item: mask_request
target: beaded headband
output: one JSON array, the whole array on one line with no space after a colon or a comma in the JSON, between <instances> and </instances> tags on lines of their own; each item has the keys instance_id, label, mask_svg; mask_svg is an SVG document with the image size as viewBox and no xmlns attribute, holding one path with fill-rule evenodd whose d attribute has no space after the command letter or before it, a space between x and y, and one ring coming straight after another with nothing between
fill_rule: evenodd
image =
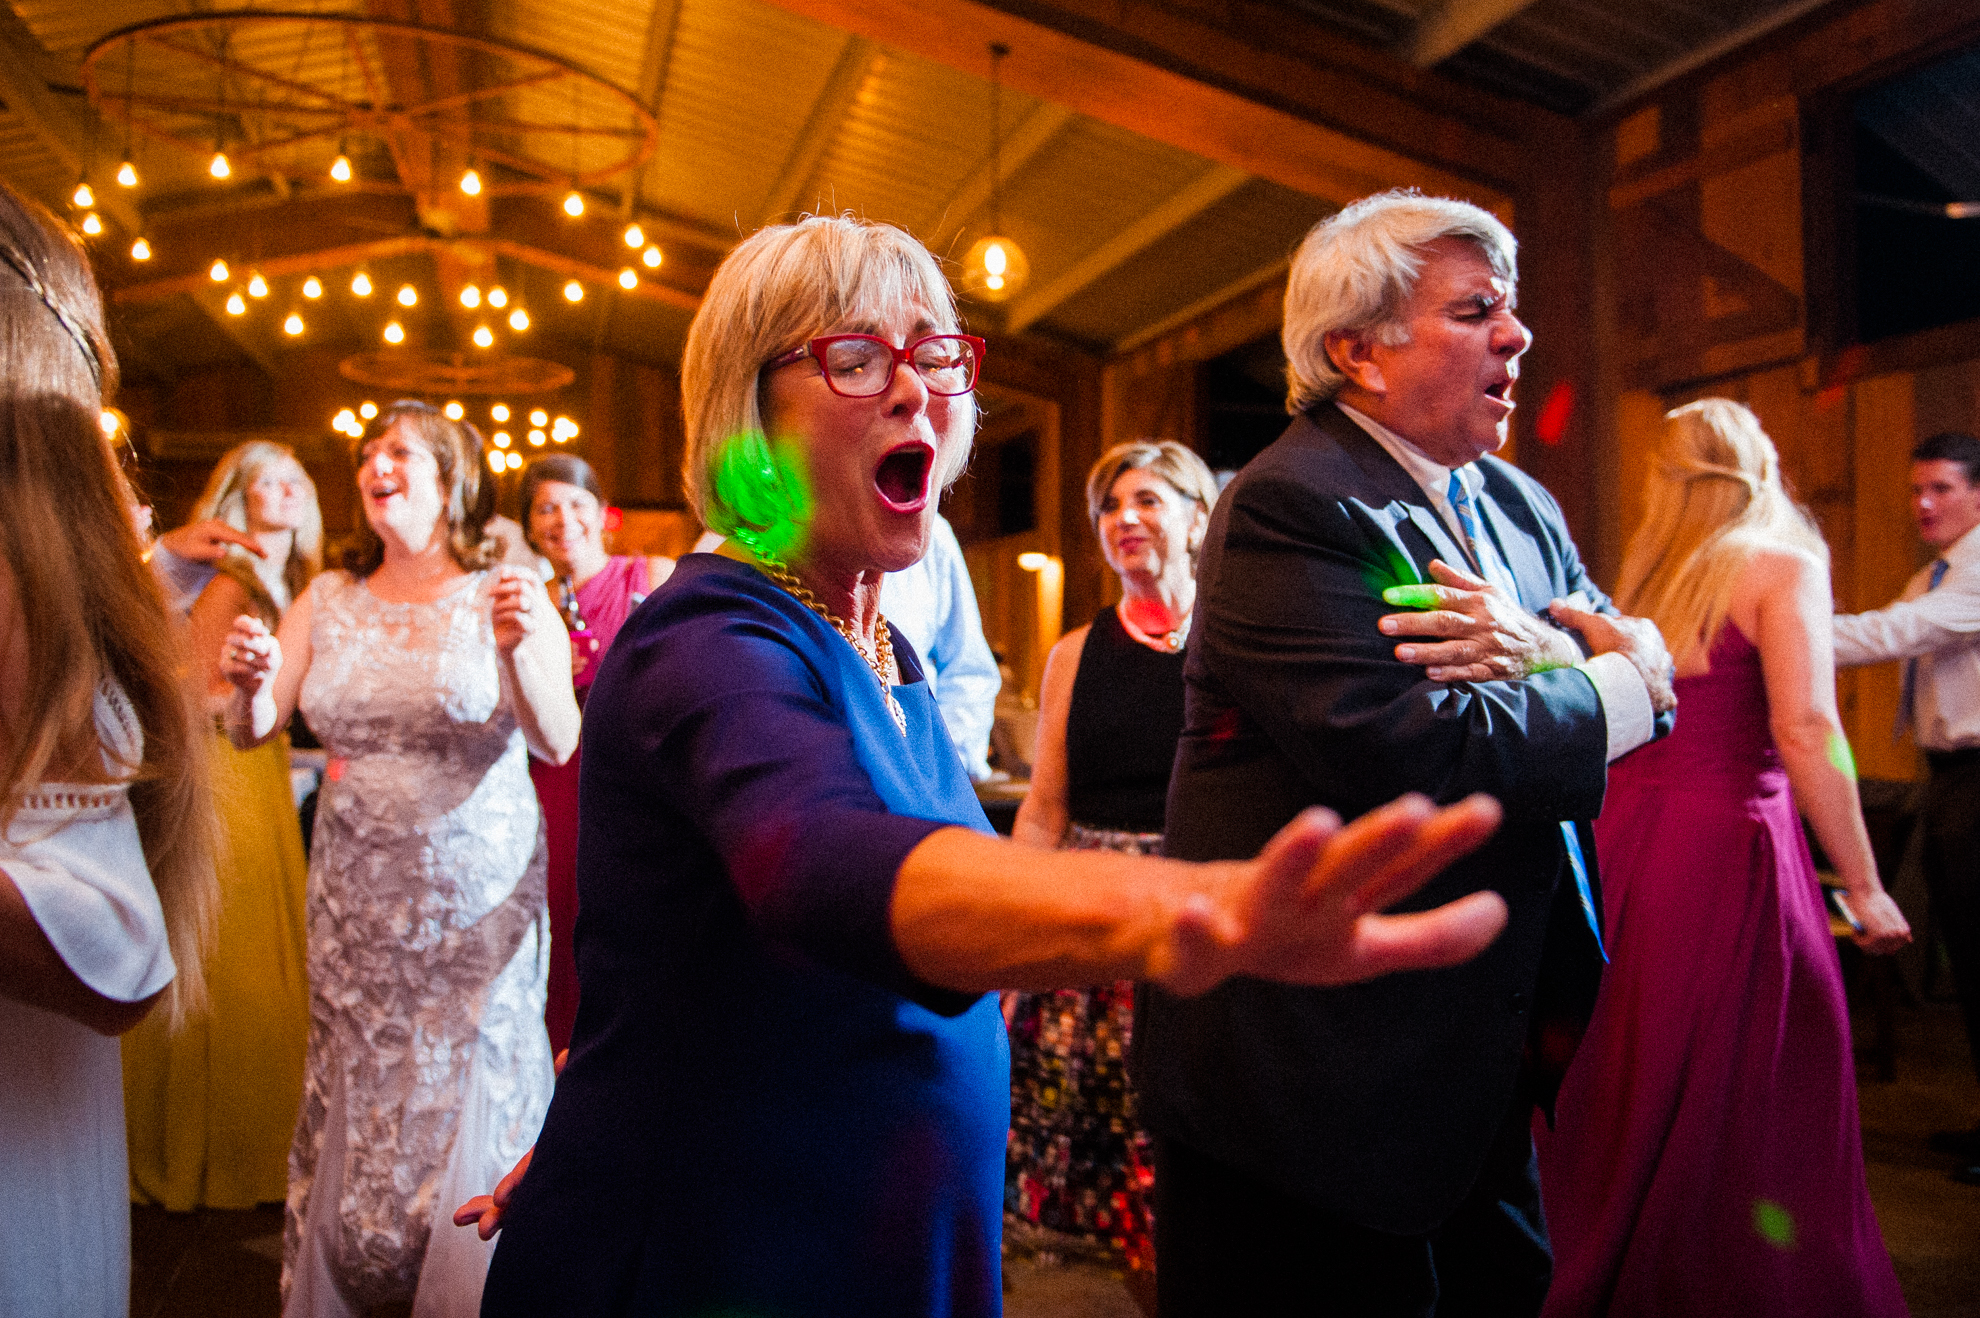
<instances>
[{"instance_id":1,"label":"beaded headband","mask_svg":"<svg viewBox=\"0 0 1980 1318\"><path fill-rule=\"evenodd\" d=\"M85 359L99 394L102 389L102 363L96 346L80 321L54 298L24 255L10 244L0 241L0 260L13 269L68 333Z\"/></svg>"}]
</instances>

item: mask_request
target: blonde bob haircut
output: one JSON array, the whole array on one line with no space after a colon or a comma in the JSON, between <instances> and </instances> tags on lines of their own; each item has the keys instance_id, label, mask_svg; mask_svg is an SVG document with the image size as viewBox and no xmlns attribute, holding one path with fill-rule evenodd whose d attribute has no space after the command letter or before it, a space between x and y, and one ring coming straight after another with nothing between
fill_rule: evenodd
<instances>
[{"instance_id":1,"label":"blonde bob haircut","mask_svg":"<svg viewBox=\"0 0 1980 1318\"><path fill-rule=\"evenodd\" d=\"M1662 437L1648 480L1646 515L1627 548L1616 597L1625 612L1650 618L1659 626L1681 674L1708 670L1708 653L1723 624L1738 574L1755 551L1768 548L1798 551L1826 566L1829 551L1812 519L1792 498L1781 478L1776 448L1748 407L1724 398L1706 398L1667 412Z\"/></svg>"},{"instance_id":2,"label":"blonde bob haircut","mask_svg":"<svg viewBox=\"0 0 1980 1318\"><path fill-rule=\"evenodd\" d=\"M1475 244L1496 275L1512 284L1517 282L1517 240L1498 218L1469 202L1422 195L1413 190L1394 190L1363 198L1314 226L1293 256L1284 306L1282 341L1288 364L1287 411L1296 415L1333 398L1346 380L1326 351L1325 336L1334 332L1369 334L1390 347L1407 342L1408 334L1398 317L1417 286L1427 247L1440 239L1455 238Z\"/></svg>"},{"instance_id":3,"label":"blonde bob haircut","mask_svg":"<svg viewBox=\"0 0 1980 1318\"><path fill-rule=\"evenodd\" d=\"M222 457L195 506L190 521L217 519L241 531L248 531L247 492L267 470L289 466L299 475L308 497L302 524L295 529L289 558L282 566L282 576L291 602L298 597L322 565L323 528L315 485L289 445L255 439L237 446ZM224 562L248 589L258 609L265 613L280 602L261 598L268 593L253 573L246 551L229 545Z\"/></svg>"},{"instance_id":4,"label":"blonde bob haircut","mask_svg":"<svg viewBox=\"0 0 1980 1318\"><path fill-rule=\"evenodd\" d=\"M1090 520L1097 536L1103 506L1119 477L1132 470L1145 470L1165 481L1182 497L1199 505L1206 515L1214 508L1218 493L1215 477L1200 456L1177 441L1144 438L1124 442L1107 449L1090 469L1085 487ZM1192 567L1200 550L1200 542L1189 546Z\"/></svg>"},{"instance_id":5,"label":"blonde bob haircut","mask_svg":"<svg viewBox=\"0 0 1980 1318\"><path fill-rule=\"evenodd\" d=\"M953 293L936 260L916 238L893 226L839 214L806 217L793 224L765 227L736 247L716 271L688 332L682 370L685 430L684 482L692 505L708 529L726 536L742 521L713 484L711 465L729 438L765 429L760 388L763 365L814 337L840 330L859 333L904 306L925 312L931 334L959 331ZM969 450L962 446L953 471L932 473L938 491L959 478Z\"/></svg>"},{"instance_id":6,"label":"blonde bob haircut","mask_svg":"<svg viewBox=\"0 0 1980 1318\"><path fill-rule=\"evenodd\" d=\"M185 685L179 640L136 531L137 499L99 422L106 395L115 391L116 363L104 330L101 300L80 243L52 215L0 183L0 241L10 260L0 267L0 548L21 626L20 662L8 675L20 701L0 736L0 829L11 825L26 788L42 782L129 776L129 795L150 879L158 894L176 974L162 1005L173 1025L205 1002L203 963L212 941L218 893L213 860L216 840L205 759L211 733ZM97 692L109 682L122 689L137 717L143 741L140 763L107 768L94 714Z\"/></svg>"}]
</instances>

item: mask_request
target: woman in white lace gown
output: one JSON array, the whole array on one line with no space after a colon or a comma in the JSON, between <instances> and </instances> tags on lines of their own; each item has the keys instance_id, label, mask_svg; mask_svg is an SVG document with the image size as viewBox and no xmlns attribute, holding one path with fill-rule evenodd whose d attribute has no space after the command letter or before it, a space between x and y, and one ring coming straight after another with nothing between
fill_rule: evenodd
<instances>
[{"instance_id":1,"label":"woman in white lace gown","mask_svg":"<svg viewBox=\"0 0 1980 1318\"><path fill-rule=\"evenodd\" d=\"M98 422L115 370L85 257L53 219L0 184L0 1313L125 1318L129 1311L129 1212L118 1034L135 1026L161 1000L173 1021L201 1003L203 935L216 899L201 740L177 679L178 645L135 533L136 502Z\"/></svg>"},{"instance_id":2,"label":"woman in white lace gown","mask_svg":"<svg viewBox=\"0 0 1980 1318\"><path fill-rule=\"evenodd\" d=\"M476 1314L490 1250L466 1232L436 1231L457 1202L498 1175L536 1138L553 1081L543 1016L548 960L544 838L526 756L567 760L579 734L566 635L541 583L513 569L490 569L482 532L493 505L474 431L421 404L400 403L379 414L361 441L357 482L366 520L351 570L321 575L283 618L278 639L252 617L237 619L221 667L236 689L226 717L236 745L254 745L284 726L297 701L331 757L315 820L307 911L311 1020L302 1114L291 1151L283 1268L284 1313L291 1318L347 1318L377 1305L410 1303L417 1318Z\"/></svg>"}]
</instances>

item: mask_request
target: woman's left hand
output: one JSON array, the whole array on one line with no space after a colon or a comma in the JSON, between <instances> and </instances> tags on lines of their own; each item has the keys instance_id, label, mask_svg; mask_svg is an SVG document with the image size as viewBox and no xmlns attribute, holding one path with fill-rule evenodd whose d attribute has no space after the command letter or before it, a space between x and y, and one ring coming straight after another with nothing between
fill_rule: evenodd
<instances>
[{"instance_id":1,"label":"woman's left hand","mask_svg":"<svg viewBox=\"0 0 1980 1318\"><path fill-rule=\"evenodd\" d=\"M1503 897L1487 889L1431 910L1392 916L1378 913L1421 887L1454 860L1477 846L1498 827L1502 810L1494 799L1478 794L1442 811L1413 793L1343 826L1330 810L1308 809L1279 832L1254 861L1235 866L1227 882L1189 899L1174 920L1166 954L1157 958L1154 978L1180 996L1203 992L1235 974L1313 986L1352 983L1391 972L1457 964L1475 955L1496 938L1508 919Z\"/></svg>"},{"instance_id":2,"label":"woman's left hand","mask_svg":"<svg viewBox=\"0 0 1980 1318\"><path fill-rule=\"evenodd\" d=\"M1901 910L1886 891L1880 890L1866 897L1852 893L1846 895L1851 909L1863 930L1851 936L1863 952L1873 955L1883 955L1896 952L1912 941L1909 925Z\"/></svg>"},{"instance_id":3,"label":"woman's left hand","mask_svg":"<svg viewBox=\"0 0 1980 1318\"><path fill-rule=\"evenodd\" d=\"M492 620L495 640L499 651L511 655L532 632L544 625L543 612L548 605L547 598L540 584L518 569L506 567L499 570L499 579L492 593Z\"/></svg>"}]
</instances>

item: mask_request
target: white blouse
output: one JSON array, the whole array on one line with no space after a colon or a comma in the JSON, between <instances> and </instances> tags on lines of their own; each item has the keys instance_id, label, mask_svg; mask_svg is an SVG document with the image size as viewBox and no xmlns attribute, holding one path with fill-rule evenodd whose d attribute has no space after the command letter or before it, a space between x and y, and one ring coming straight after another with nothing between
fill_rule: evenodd
<instances>
[{"instance_id":1,"label":"white blouse","mask_svg":"<svg viewBox=\"0 0 1980 1318\"><path fill-rule=\"evenodd\" d=\"M119 1043L67 1017L11 1000L0 1003L0 1219L0 1311L127 1318L130 1267L128 1185ZM136 1002L165 988L175 974L160 904L148 871L124 781L107 784L41 784L25 790L0 843L0 868L15 884L54 949L85 984L107 998ZM107 684L97 695L96 719L107 771L125 777L142 760L142 733L124 693Z\"/></svg>"}]
</instances>

